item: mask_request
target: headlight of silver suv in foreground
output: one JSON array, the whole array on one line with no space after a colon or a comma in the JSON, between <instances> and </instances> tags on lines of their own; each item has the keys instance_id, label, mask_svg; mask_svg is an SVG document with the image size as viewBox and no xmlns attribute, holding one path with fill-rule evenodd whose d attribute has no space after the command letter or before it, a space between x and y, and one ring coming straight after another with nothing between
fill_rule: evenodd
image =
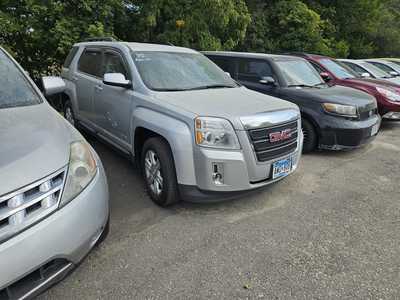
<instances>
[{"instance_id":1,"label":"headlight of silver suv in foreground","mask_svg":"<svg viewBox=\"0 0 400 300\"><path fill-rule=\"evenodd\" d=\"M196 143L200 146L212 148L227 149L232 150L236 150L240 149L240 145L235 131L233 127L229 121L225 119L212 117L199 117L195 119L195 137Z\"/></svg>"},{"instance_id":2,"label":"headlight of silver suv in foreground","mask_svg":"<svg viewBox=\"0 0 400 300\"><path fill-rule=\"evenodd\" d=\"M72 142L70 148L70 157L66 181L63 193L61 200L60 207L61 207L67 204L86 188L95 176L97 171L97 164L92 152L88 143L83 141Z\"/></svg>"}]
</instances>

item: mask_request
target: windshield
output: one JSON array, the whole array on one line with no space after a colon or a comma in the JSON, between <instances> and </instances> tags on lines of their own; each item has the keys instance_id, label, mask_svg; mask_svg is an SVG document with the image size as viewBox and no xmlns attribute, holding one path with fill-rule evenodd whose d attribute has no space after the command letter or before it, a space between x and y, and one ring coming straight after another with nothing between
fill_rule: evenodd
<instances>
[{"instance_id":1,"label":"windshield","mask_svg":"<svg viewBox=\"0 0 400 300\"><path fill-rule=\"evenodd\" d=\"M324 82L318 73L308 62L301 60L288 60L284 61L276 61L277 66L279 67L286 82L288 86L315 86L325 84Z\"/></svg>"},{"instance_id":2,"label":"windshield","mask_svg":"<svg viewBox=\"0 0 400 300\"><path fill-rule=\"evenodd\" d=\"M25 77L9 57L0 49L0 94L0 109L12 107L32 105L41 103L41 100L30 84Z\"/></svg>"},{"instance_id":3,"label":"windshield","mask_svg":"<svg viewBox=\"0 0 400 300\"><path fill-rule=\"evenodd\" d=\"M133 59L142 79L148 88L159 91L179 91L212 88L229 88L239 86L231 78L231 77L219 68L207 58L201 54L193 53L163 52L134 52Z\"/></svg>"},{"instance_id":4,"label":"windshield","mask_svg":"<svg viewBox=\"0 0 400 300\"><path fill-rule=\"evenodd\" d=\"M388 73L385 72L372 64L371 64L367 62L360 62L359 65L369 71L374 77L379 78L391 78L394 76L392 76Z\"/></svg>"},{"instance_id":5,"label":"windshield","mask_svg":"<svg viewBox=\"0 0 400 300\"><path fill-rule=\"evenodd\" d=\"M357 76L355 73L343 65L338 63L338 62L331 59L322 59L318 61L333 74L338 78L341 79L356 78Z\"/></svg>"}]
</instances>

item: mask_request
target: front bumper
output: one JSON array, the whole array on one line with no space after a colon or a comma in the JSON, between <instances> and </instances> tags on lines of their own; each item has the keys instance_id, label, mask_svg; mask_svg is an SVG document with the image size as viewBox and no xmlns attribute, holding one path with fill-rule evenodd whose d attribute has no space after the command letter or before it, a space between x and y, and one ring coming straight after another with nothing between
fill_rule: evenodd
<instances>
[{"instance_id":1,"label":"front bumper","mask_svg":"<svg viewBox=\"0 0 400 300\"><path fill-rule=\"evenodd\" d=\"M109 199L107 182L103 167L99 164L99 171L91 183L84 191L68 204L39 223L0 245L0 299L22 299L34 297L53 284L61 279L88 254L103 232L109 216ZM42 278L32 276L39 271ZM47 270L47 275L41 270Z\"/></svg>"},{"instance_id":2,"label":"front bumper","mask_svg":"<svg viewBox=\"0 0 400 300\"><path fill-rule=\"evenodd\" d=\"M319 149L337 150L354 149L367 144L373 140L377 135L372 132L374 126L380 127L381 122L381 118L377 115L363 121L351 120L327 115L324 119L324 124L320 130Z\"/></svg>"},{"instance_id":3,"label":"front bumper","mask_svg":"<svg viewBox=\"0 0 400 300\"><path fill-rule=\"evenodd\" d=\"M245 131L237 132L242 149L237 151L230 151L199 148L196 154L195 159L196 175L197 185L180 185L179 190L182 199L192 202L211 202L235 198L239 196L261 188L285 178L287 175L274 179L272 177L272 166L277 161L291 157L292 159L292 168L288 175L295 171L298 166L302 152L303 138L302 132L298 135L297 148L291 153L267 162L261 162L257 161L256 155ZM214 168L215 164L222 168L223 184L216 184L213 178L215 172Z\"/></svg>"}]
</instances>

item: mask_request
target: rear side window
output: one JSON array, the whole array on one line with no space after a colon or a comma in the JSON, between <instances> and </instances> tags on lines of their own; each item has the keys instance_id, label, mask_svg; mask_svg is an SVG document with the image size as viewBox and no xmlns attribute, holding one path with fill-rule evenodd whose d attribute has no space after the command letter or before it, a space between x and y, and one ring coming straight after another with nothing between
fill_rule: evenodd
<instances>
[{"instance_id":1,"label":"rear side window","mask_svg":"<svg viewBox=\"0 0 400 300\"><path fill-rule=\"evenodd\" d=\"M232 59L220 57L212 56L210 57L209 58L223 70L226 72L227 72L233 77L235 77L235 61Z\"/></svg>"},{"instance_id":2,"label":"rear side window","mask_svg":"<svg viewBox=\"0 0 400 300\"><path fill-rule=\"evenodd\" d=\"M64 68L69 68L73 59L75 56L79 48L79 47L76 46L72 48L67 57L63 65Z\"/></svg>"},{"instance_id":3,"label":"rear side window","mask_svg":"<svg viewBox=\"0 0 400 300\"><path fill-rule=\"evenodd\" d=\"M98 50L86 49L81 56L78 63L78 70L81 72L97 77L102 77L102 54L100 50Z\"/></svg>"},{"instance_id":4,"label":"rear side window","mask_svg":"<svg viewBox=\"0 0 400 300\"><path fill-rule=\"evenodd\" d=\"M273 74L272 69L269 63L263 60L248 60L240 59L239 62L239 66L238 79L241 80L253 82L257 82L258 83L261 78L264 77L273 77Z\"/></svg>"}]
</instances>

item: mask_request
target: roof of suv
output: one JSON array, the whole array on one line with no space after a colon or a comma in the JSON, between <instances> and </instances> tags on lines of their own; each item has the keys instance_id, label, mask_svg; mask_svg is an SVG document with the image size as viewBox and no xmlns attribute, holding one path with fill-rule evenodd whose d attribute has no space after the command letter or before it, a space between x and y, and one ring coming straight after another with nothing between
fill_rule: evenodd
<instances>
[{"instance_id":1,"label":"roof of suv","mask_svg":"<svg viewBox=\"0 0 400 300\"><path fill-rule=\"evenodd\" d=\"M188 48L174 46L158 44L144 43L129 42L101 41L96 41L94 42L81 42L74 45L77 46L110 46L108 47L117 46L125 46L129 48L133 51L153 51L168 52L191 53L197 53L196 51Z\"/></svg>"},{"instance_id":2,"label":"roof of suv","mask_svg":"<svg viewBox=\"0 0 400 300\"><path fill-rule=\"evenodd\" d=\"M287 55L281 55L271 54L259 53L239 52L219 51L202 51L203 54L208 55L226 56L235 57L256 58L268 58L274 60L284 59L288 60L293 59L300 59L297 57L295 57Z\"/></svg>"}]
</instances>

